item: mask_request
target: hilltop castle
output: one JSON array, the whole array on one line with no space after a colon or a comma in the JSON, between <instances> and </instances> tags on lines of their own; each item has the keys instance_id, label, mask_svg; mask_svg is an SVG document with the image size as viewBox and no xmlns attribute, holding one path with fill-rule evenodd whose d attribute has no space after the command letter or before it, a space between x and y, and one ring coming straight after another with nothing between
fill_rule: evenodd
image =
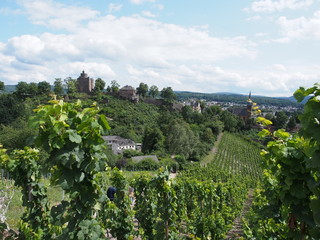
<instances>
[{"instance_id":1,"label":"hilltop castle","mask_svg":"<svg viewBox=\"0 0 320 240\"><path fill-rule=\"evenodd\" d=\"M90 78L89 77L83 70L81 74L78 78L77 80L78 90L79 92L83 92L89 94L93 91L94 85L94 79Z\"/></svg>"}]
</instances>

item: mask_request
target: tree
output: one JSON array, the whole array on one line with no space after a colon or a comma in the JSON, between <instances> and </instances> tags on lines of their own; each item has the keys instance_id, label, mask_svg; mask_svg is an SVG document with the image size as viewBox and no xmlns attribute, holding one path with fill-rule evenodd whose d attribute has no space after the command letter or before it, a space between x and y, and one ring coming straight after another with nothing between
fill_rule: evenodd
<instances>
[{"instance_id":1,"label":"tree","mask_svg":"<svg viewBox=\"0 0 320 240\"><path fill-rule=\"evenodd\" d=\"M38 94L38 87L37 83L31 82L30 84L29 82L28 89L28 94L31 96L37 96Z\"/></svg>"},{"instance_id":2,"label":"tree","mask_svg":"<svg viewBox=\"0 0 320 240\"><path fill-rule=\"evenodd\" d=\"M274 125L276 128L277 129L285 128L286 125L288 120L288 116L282 111L278 112L276 112L274 120Z\"/></svg>"},{"instance_id":3,"label":"tree","mask_svg":"<svg viewBox=\"0 0 320 240\"><path fill-rule=\"evenodd\" d=\"M290 130L294 129L296 127L296 123L295 116L291 116L287 124L287 128Z\"/></svg>"},{"instance_id":4,"label":"tree","mask_svg":"<svg viewBox=\"0 0 320 240\"><path fill-rule=\"evenodd\" d=\"M161 92L160 96L166 100L170 102L176 99L176 96L173 91L171 87L166 87L168 88L163 88L161 91Z\"/></svg>"},{"instance_id":5,"label":"tree","mask_svg":"<svg viewBox=\"0 0 320 240\"><path fill-rule=\"evenodd\" d=\"M152 97L154 98L159 95L159 91L157 86L153 85L149 88L149 93L148 94Z\"/></svg>"},{"instance_id":6,"label":"tree","mask_svg":"<svg viewBox=\"0 0 320 240\"><path fill-rule=\"evenodd\" d=\"M266 114L265 117L267 119L273 122L274 122L274 115L273 114L269 112L269 113Z\"/></svg>"},{"instance_id":7,"label":"tree","mask_svg":"<svg viewBox=\"0 0 320 240\"><path fill-rule=\"evenodd\" d=\"M146 128L143 138L142 143L142 152L146 154L150 153L154 151L160 150L163 148L164 142L164 137L160 129L158 128Z\"/></svg>"},{"instance_id":8,"label":"tree","mask_svg":"<svg viewBox=\"0 0 320 240\"><path fill-rule=\"evenodd\" d=\"M189 125L181 121L177 121L172 125L170 126L168 135L166 139L166 143L169 151L170 153L175 155L176 154L182 155L188 158L193 151L195 146L196 146L199 141L193 132L190 128Z\"/></svg>"},{"instance_id":9,"label":"tree","mask_svg":"<svg viewBox=\"0 0 320 240\"><path fill-rule=\"evenodd\" d=\"M16 95L12 94L1 94L0 97L0 116L1 116L0 120L0 124L9 124L11 123L16 119L24 114L25 110L25 108L21 100Z\"/></svg>"},{"instance_id":10,"label":"tree","mask_svg":"<svg viewBox=\"0 0 320 240\"><path fill-rule=\"evenodd\" d=\"M141 82L139 85L139 87L137 89L137 94L140 96L145 97L148 92L148 88L149 89L147 84Z\"/></svg>"},{"instance_id":11,"label":"tree","mask_svg":"<svg viewBox=\"0 0 320 240\"><path fill-rule=\"evenodd\" d=\"M111 83L111 91L117 93L119 90L120 85L118 84L116 80L112 80Z\"/></svg>"},{"instance_id":12,"label":"tree","mask_svg":"<svg viewBox=\"0 0 320 240\"><path fill-rule=\"evenodd\" d=\"M43 94L46 95L50 93L51 92L51 88L50 83L49 83L45 81L41 81L43 82L39 82L38 85L38 93L39 95Z\"/></svg>"},{"instance_id":13,"label":"tree","mask_svg":"<svg viewBox=\"0 0 320 240\"><path fill-rule=\"evenodd\" d=\"M5 88L4 82L0 81L0 91L4 90Z\"/></svg>"},{"instance_id":14,"label":"tree","mask_svg":"<svg viewBox=\"0 0 320 240\"><path fill-rule=\"evenodd\" d=\"M94 92L98 93L103 92L104 88L105 88L106 82L100 78L97 78L95 81L95 83Z\"/></svg>"},{"instance_id":15,"label":"tree","mask_svg":"<svg viewBox=\"0 0 320 240\"><path fill-rule=\"evenodd\" d=\"M223 111L220 118L221 120L224 124L224 129L230 132L235 132L237 129L238 124L239 120L236 116L228 111Z\"/></svg>"},{"instance_id":16,"label":"tree","mask_svg":"<svg viewBox=\"0 0 320 240\"><path fill-rule=\"evenodd\" d=\"M56 78L54 84L54 92L55 94L60 96L63 95L63 84L61 78Z\"/></svg>"},{"instance_id":17,"label":"tree","mask_svg":"<svg viewBox=\"0 0 320 240\"><path fill-rule=\"evenodd\" d=\"M193 111L191 107L192 106L183 106L182 109L182 113L181 111L184 120L189 123L193 123Z\"/></svg>"},{"instance_id":18,"label":"tree","mask_svg":"<svg viewBox=\"0 0 320 240\"><path fill-rule=\"evenodd\" d=\"M71 79L73 78L69 77L64 80L66 85L68 95L69 94L73 94L77 92L77 83L76 79Z\"/></svg>"},{"instance_id":19,"label":"tree","mask_svg":"<svg viewBox=\"0 0 320 240\"><path fill-rule=\"evenodd\" d=\"M16 85L16 87L15 94L20 98L24 98L29 95L29 87L28 83L22 81L20 82Z\"/></svg>"},{"instance_id":20,"label":"tree","mask_svg":"<svg viewBox=\"0 0 320 240\"><path fill-rule=\"evenodd\" d=\"M206 109L204 113L206 115L211 119L213 119L221 114L222 110L220 106L216 105L213 105L207 108Z\"/></svg>"}]
</instances>

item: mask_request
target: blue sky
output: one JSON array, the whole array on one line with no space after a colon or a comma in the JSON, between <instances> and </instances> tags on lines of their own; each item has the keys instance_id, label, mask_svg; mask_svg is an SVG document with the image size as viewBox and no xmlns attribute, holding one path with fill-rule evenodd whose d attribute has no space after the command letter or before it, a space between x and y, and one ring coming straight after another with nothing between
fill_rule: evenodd
<instances>
[{"instance_id":1,"label":"blue sky","mask_svg":"<svg viewBox=\"0 0 320 240\"><path fill-rule=\"evenodd\" d=\"M230 92L246 94L250 91L255 95L278 96L291 96L295 90L301 86L310 87L320 79L320 0L258 0L254 1L224 0L110 0L0 0L0 26L2 30L0 36L0 80L8 84L16 84L20 81L33 82L47 81L53 83L55 78L78 77L83 69L93 78L103 78L108 85L114 79L122 86L129 85L136 87L142 82L162 88L170 86L175 90L181 90L211 93L216 92Z\"/></svg>"}]
</instances>

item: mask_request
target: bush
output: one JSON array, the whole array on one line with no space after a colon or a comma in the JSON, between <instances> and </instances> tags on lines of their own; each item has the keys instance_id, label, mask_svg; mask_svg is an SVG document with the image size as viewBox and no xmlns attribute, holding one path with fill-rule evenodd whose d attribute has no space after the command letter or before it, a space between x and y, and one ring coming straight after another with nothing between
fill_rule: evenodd
<instances>
[{"instance_id":1,"label":"bush","mask_svg":"<svg viewBox=\"0 0 320 240\"><path fill-rule=\"evenodd\" d=\"M179 164L174 160L170 158L165 158L160 161L160 165L167 168L168 170L172 170L172 171L176 172L179 166Z\"/></svg>"},{"instance_id":2,"label":"bush","mask_svg":"<svg viewBox=\"0 0 320 240\"><path fill-rule=\"evenodd\" d=\"M141 152L136 150L124 150L123 152L123 156L126 158L130 158L136 156L140 156L141 154Z\"/></svg>"},{"instance_id":3,"label":"bush","mask_svg":"<svg viewBox=\"0 0 320 240\"><path fill-rule=\"evenodd\" d=\"M147 158L145 159L144 159L136 163L135 164L135 169L138 170L157 170L160 166L160 164L152 159L151 158Z\"/></svg>"}]
</instances>

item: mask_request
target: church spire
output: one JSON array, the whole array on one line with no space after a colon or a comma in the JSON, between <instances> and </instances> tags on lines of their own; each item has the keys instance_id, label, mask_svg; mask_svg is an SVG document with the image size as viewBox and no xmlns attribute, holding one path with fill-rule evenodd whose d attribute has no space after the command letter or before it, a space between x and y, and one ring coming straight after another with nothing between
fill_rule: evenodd
<instances>
[{"instance_id":1,"label":"church spire","mask_svg":"<svg viewBox=\"0 0 320 240\"><path fill-rule=\"evenodd\" d=\"M249 93L249 99L251 99L251 90Z\"/></svg>"}]
</instances>

